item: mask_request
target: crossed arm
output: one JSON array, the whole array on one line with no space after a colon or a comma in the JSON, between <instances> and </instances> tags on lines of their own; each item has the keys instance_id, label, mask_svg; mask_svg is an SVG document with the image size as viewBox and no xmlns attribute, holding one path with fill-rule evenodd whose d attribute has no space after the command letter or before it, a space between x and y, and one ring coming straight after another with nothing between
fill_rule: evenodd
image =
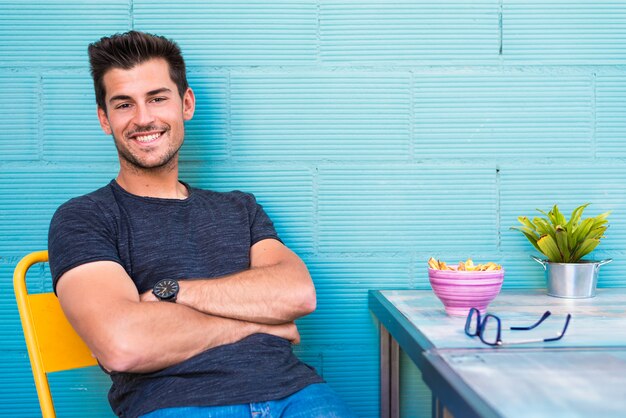
<instances>
[{"instance_id":1,"label":"crossed arm","mask_svg":"<svg viewBox=\"0 0 626 418\"><path fill-rule=\"evenodd\" d=\"M181 362L210 348L235 342L255 333L266 333L285 338L295 343L299 342L299 335L293 320L315 310L315 291L307 269L300 258L277 240L268 239L256 243L251 249L251 264L248 270L221 278L188 280L182 281L177 303L158 302L150 292L139 295L131 279L119 264L107 261L88 263L70 270L63 275L56 286L59 300L68 319L104 367L109 370L132 372L150 372Z\"/></svg>"}]
</instances>

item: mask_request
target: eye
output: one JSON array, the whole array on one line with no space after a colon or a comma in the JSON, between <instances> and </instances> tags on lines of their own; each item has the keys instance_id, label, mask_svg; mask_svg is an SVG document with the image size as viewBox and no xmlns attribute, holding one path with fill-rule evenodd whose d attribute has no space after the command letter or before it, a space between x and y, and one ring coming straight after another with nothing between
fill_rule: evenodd
<instances>
[{"instance_id":1,"label":"eye","mask_svg":"<svg viewBox=\"0 0 626 418\"><path fill-rule=\"evenodd\" d=\"M120 104L116 106L115 105L115 109L126 109L130 107L131 105L128 103L122 103Z\"/></svg>"},{"instance_id":2,"label":"eye","mask_svg":"<svg viewBox=\"0 0 626 418\"><path fill-rule=\"evenodd\" d=\"M152 99L152 102L157 103L162 102L167 100L167 98L165 97L156 97Z\"/></svg>"}]
</instances>

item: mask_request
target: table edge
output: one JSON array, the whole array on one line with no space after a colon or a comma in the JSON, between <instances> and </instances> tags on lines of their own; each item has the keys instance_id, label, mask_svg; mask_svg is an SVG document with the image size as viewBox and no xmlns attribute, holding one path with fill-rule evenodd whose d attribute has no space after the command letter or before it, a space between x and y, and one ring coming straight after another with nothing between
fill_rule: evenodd
<instances>
[{"instance_id":1,"label":"table edge","mask_svg":"<svg viewBox=\"0 0 626 418\"><path fill-rule=\"evenodd\" d=\"M368 303L369 309L379 321L386 329L415 363L419 367L423 361L422 352L435 348L434 344L410 322L410 320L404 315L384 296L380 290L369 290L368 299Z\"/></svg>"}]
</instances>

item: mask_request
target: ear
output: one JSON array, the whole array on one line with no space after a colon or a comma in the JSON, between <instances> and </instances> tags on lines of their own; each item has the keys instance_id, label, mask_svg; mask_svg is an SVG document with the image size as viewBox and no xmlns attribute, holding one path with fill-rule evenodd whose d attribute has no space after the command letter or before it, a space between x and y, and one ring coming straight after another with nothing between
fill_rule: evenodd
<instances>
[{"instance_id":1,"label":"ear","mask_svg":"<svg viewBox=\"0 0 626 418\"><path fill-rule=\"evenodd\" d=\"M182 99L183 103L183 117L185 121L191 120L194 114L195 110L195 97L193 92L191 88L188 88L185 93Z\"/></svg>"},{"instance_id":2,"label":"ear","mask_svg":"<svg viewBox=\"0 0 626 418\"><path fill-rule=\"evenodd\" d=\"M107 135L112 135L112 131L106 112L100 107L97 108L97 113L100 124L102 129Z\"/></svg>"}]
</instances>

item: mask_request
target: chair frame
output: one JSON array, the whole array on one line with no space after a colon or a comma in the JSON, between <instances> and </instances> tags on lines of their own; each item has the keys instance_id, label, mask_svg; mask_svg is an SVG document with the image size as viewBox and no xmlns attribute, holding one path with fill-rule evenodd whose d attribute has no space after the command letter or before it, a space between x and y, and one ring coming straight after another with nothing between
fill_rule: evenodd
<instances>
[{"instance_id":1,"label":"chair frame","mask_svg":"<svg viewBox=\"0 0 626 418\"><path fill-rule=\"evenodd\" d=\"M27 255L18 262L14 271L14 290L25 338L36 388L43 418L55 418L56 414L48 380L47 373L96 365L98 361L91 356L89 349L75 332L63 314L57 299L52 293L42 294L29 294L26 285L26 274L31 266L48 261L48 251L38 251ZM42 311L37 308L42 306L50 310L54 322L44 317L45 325L50 327L59 326L59 332L63 332L62 348L68 348L66 355L60 357L58 352L52 354L43 352L46 347L41 347L48 343L49 337L57 328L41 329ZM39 330L36 324L40 323Z\"/></svg>"}]
</instances>

